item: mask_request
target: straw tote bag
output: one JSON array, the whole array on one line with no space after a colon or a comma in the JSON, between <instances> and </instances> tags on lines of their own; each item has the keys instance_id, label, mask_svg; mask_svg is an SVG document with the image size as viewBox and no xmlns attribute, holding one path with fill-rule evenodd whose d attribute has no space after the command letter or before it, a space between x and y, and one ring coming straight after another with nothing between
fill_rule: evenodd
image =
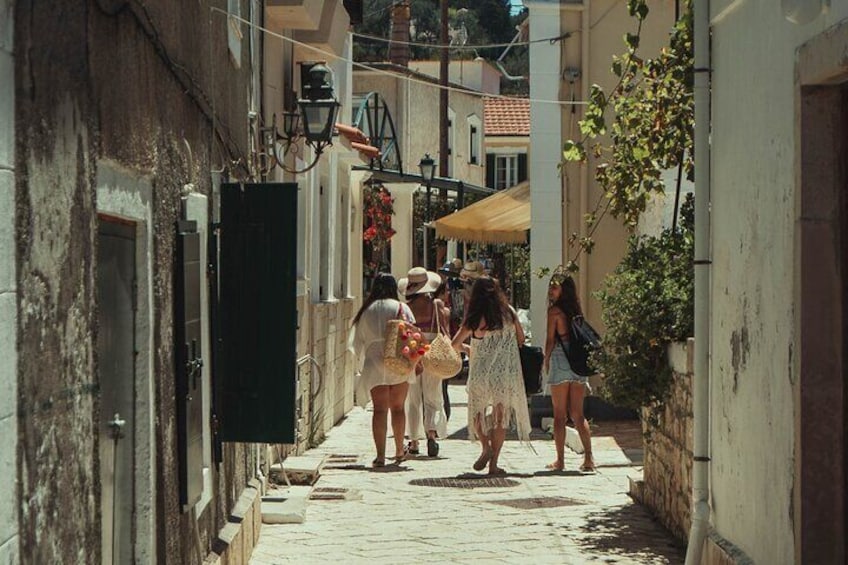
<instances>
[{"instance_id":1,"label":"straw tote bag","mask_svg":"<svg viewBox=\"0 0 848 565\"><path fill-rule=\"evenodd\" d=\"M399 384L405 381L413 371L417 363L430 347L419 328L407 320L402 307L399 303L397 318L388 320L385 328L383 358L384 367L387 374L394 377L396 382L389 384Z\"/></svg>"},{"instance_id":2,"label":"straw tote bag","mask_svg":"<svg viewBox=\"0 0 848 565\"><path fill-rule=\"evenodd\" d=\"M462 360L458 352L453 348L451 340L448 336L444 334L442 328L439 318L439 307L434 306L434 318L437 330L437 334L432 341L426 355L423 360L424 369L427 374L444 380L451 378L457 374L462 368Z\"/></svg>"}]
</instances>

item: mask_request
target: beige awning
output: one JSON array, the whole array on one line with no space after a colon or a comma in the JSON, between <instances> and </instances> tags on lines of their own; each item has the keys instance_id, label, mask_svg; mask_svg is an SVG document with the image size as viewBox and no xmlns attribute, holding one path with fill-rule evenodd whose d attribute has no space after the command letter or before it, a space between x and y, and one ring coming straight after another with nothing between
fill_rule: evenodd
<instances>
[{"instance_id":1,"label":"beige awning","mask_svg":"<svg viewBox=\"0 0 848 565\"><path fill-rule=\"evenodd\" d=\"M458 211L434 221L436 236L445 239L451 239L465 242L484 243L526 243L531 220L530 207L530 188L529 181L525 181L509 189L500 191Z\"/></svg>"}]
</instances>

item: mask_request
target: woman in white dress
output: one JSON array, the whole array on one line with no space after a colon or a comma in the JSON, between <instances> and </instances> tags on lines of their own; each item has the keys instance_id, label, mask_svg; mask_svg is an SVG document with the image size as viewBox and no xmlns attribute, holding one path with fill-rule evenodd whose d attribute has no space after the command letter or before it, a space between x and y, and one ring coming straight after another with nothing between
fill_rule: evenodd
<instances>
[{"instance_id":1,"label":"woman in white dress","mask_svg":"<svg viewBox=\"0 0 848 565\"><path fill-rule=\"evenodd\" d=\"M524 341L524 335L516 314L510 306L495 280L483 276L474 283L463 324L453 339L453 346L459 350L467 338L471 336L469 375L467 383L468 403L468 427L470 439L479 439L481 443L481 454L472 467L479 471L488 466L488 473L493 476L507 473L497 463L505 439L506 429L514 423L520 440L529 441L531 427L521 371L518 348Z\"/></svg>"},{"instance_id":2,"label":"woman in white dress","mask_svg":"<svg viewBox=\"0 0 848 565\"><path fill-rule=\"evenodd\" d=\"M419 375L415 375L411 381L406 401L407 427L407 434L409 438L408 453L416 456L420 452L419 441L427 439L427 456L436 457L439 453L439 445L436 438L445 438L447 430L445 404L442 388L442 379L428 373L426 369ZM436 337L439 325L448 336L448 328L450 312L441 300L435 299L433 295L441 284L441 278L438 274L420 267L415 267L408 271L407 276L398 281L399 291L415 316L417 327L421 329L428 341L432 341Z\"/></svg>"},{"instance_id":3,"label":"woman in white dress","mask_svg":"<svg viewBox=\"0 0 848 565\"><path fill-rule=\"evenodd\" d=\"M399 462L404 459L404 438L406 419L404 405L410 381L415 372L399 377L386 370L383 361L386 323L392 319L403 319L414 323L414 317L408 306L397 300L398 294L397 282L391 274L381 273L375 279L371 291L354 318L355 335L353 341L354 350L358 357L360 370L356 386L357 403L363 407L369 395L373 404L372 431L377 454L372 466L381 467L386 463L387 412L391 411L391 422L395 447L395 460Z\"/></svg>"}]
</instances>

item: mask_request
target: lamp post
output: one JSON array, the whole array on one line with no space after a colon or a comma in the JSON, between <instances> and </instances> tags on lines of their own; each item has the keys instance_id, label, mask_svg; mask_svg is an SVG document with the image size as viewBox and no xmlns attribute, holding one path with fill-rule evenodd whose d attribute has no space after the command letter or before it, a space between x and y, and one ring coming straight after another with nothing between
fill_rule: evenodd
<instances>
[{"instance_id":1,"label":"lamp post","mask_svg":"<svg viewBox=\"0 0 848 565\"><path fill-rule=\"evenodd\" d=\"M419 161L419 168L421 176L425 183L426 189L426 201L425 216L423 224L424 246L424 267L428 269L429 258L428 239L428 228L427 224L431 221L431 185L434 175L436 166L434 161L428 153Z\"/></svg>"},{"instance_id":2,"label":"lamp post","mask_svg":"<svg viewBox=\"0 0 848 565\"><path fill-rule=\"evenodd\" d=\"M265 174L278 165L283 169L294 174L304 173L316 165L323 151L332 141L339 104L334 95L332 70L322 62L301 62L301 84L302 98L297 101L297 108L291 107L283 114L282 132L278 131L275 118L270 127L261 128L262 143L266 154L272 158L272 162ZM301 139L315 150L315 155L312 163L301 170L289 169L284 162L284 157L290 152L298 153L296 146ZM284 144L282 157L277 152L277 141Z\"/></svg>"}]
</instances>

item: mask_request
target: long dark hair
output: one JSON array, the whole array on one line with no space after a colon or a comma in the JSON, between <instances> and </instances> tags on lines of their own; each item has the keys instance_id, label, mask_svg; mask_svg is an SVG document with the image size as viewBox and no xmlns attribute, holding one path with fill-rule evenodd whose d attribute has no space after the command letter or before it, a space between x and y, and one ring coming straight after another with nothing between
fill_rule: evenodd
<instances>
[{"instance_id":1,"label":"long dark hair","mask_svg":"<svg viewBox=\"0 0 848 565\"><path fill-rule=\"evenodd\" d=\"M365 310L378 300L385 299L398 299L398 287L396 279L389 273L378 273L375 278L371 290L353 320L352 325L356 325L360 319Z\"/></svg>"},{"instance_id":2,"label":"long dark hair","mask_svg":"<svg viewBox=\"0 0 848 565\"><path fill-rule=\"evenodd\" d=\"M480 277L473 285L466 312L465 326L473 331L478 329L484 320L486 324L486 330L498 330L504 327L505 322L514 323L514 315L511 310L504 294L495 280L489 277Z\"/></svg>"},{"instance_id":3,"label":"long dark hair","mask_svg":"<svg viewBox=\"0 0 848 565\"><path fill-rule=\"evenodd\" d=\"M561 290L560 297L551 305L560 309L566 316L569 321L578 316L583 316L582 309L577 295L576 284L572 276L566 275L555 275L551 280L550 284L560 286Z\"/></svg>"}]
</instances>

